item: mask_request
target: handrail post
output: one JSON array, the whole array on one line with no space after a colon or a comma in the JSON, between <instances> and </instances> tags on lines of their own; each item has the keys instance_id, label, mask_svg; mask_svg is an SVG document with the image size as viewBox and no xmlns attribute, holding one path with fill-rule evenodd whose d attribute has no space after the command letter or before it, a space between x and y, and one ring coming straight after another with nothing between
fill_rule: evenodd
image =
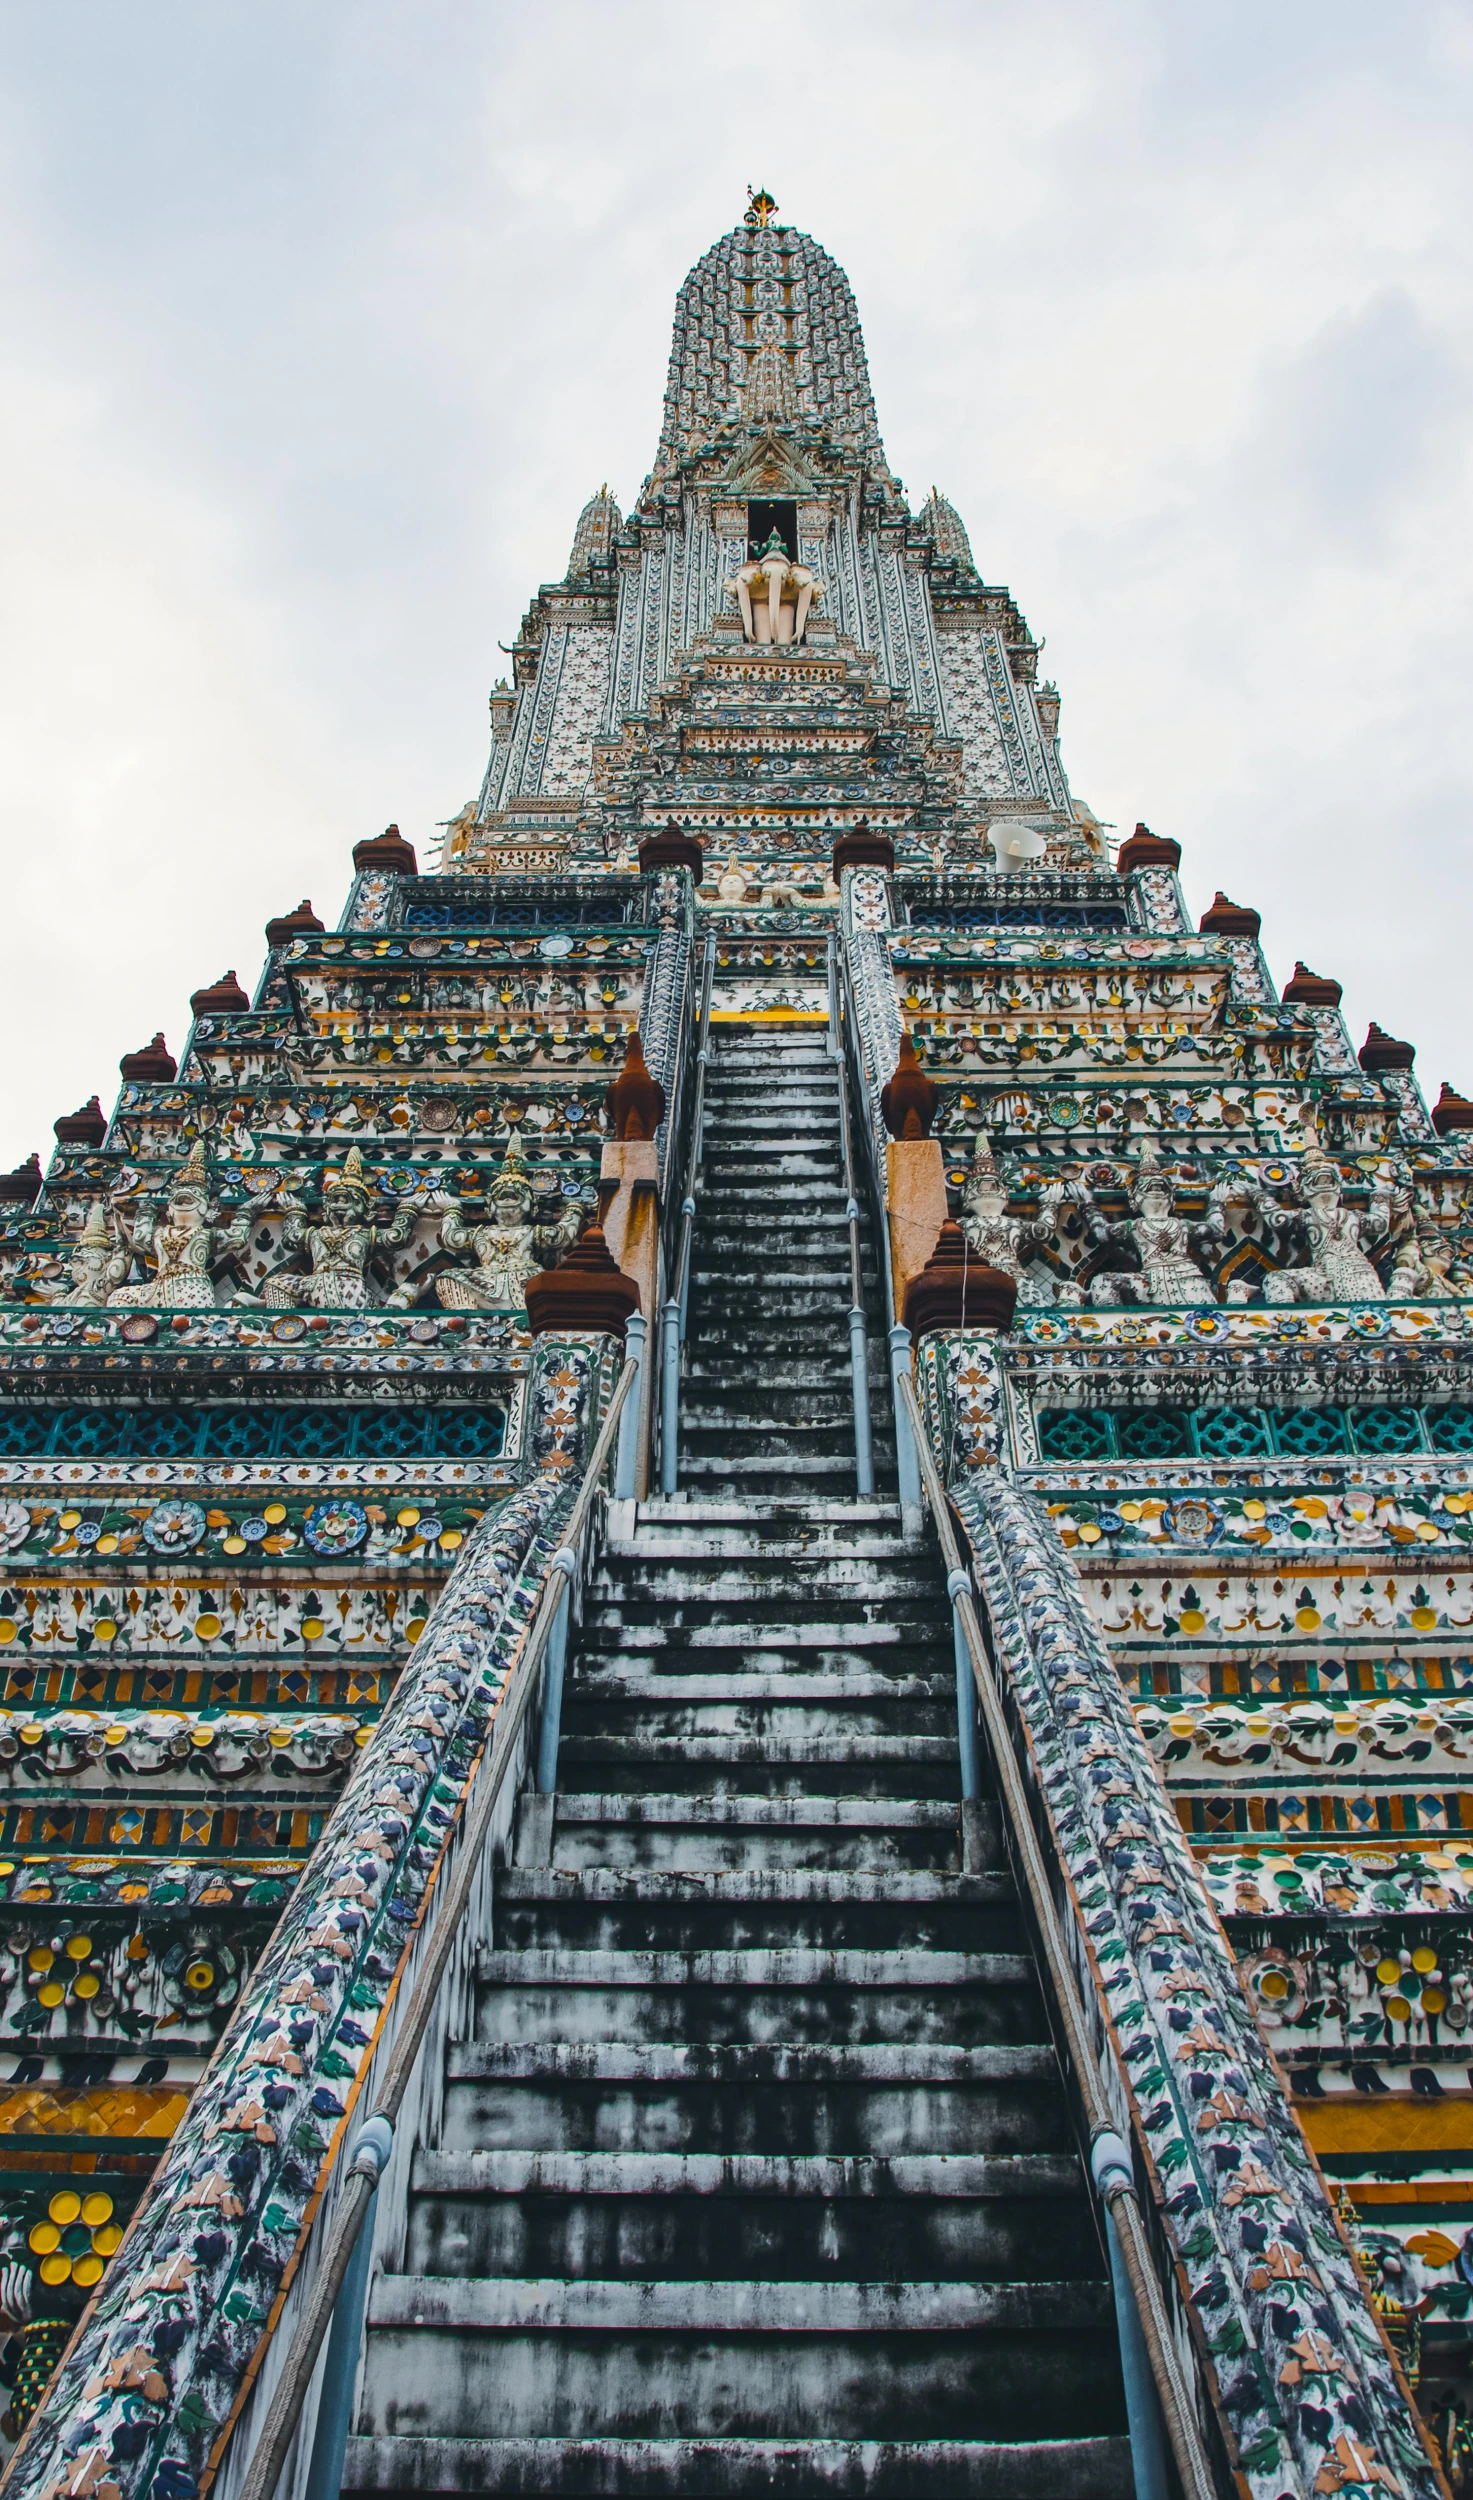
<instances>
[{"instance_id":1,"label":"handrail post","mask_svg":"<svg viewBox=\"0 0 1473 2500\"><path fill-rule=\"evenodd\" d=\"M626 1357L639 1366L639 1377L621 1413L615 1465L614 1499L622 1501L634 1499L637 1487L639 1454L644 1407L644 1359L648 1322L642 1313L631 1313L626 1322Z\"/></svg>"},{"instance_id":2,"label":"handrail post","mask_svg":"<svg viewBox=\"0 0 1473 2500\"><path fill-rule=\"evenodd\" d=\"M875 1488L868 1376L868 1344L865 1315L862 1305L855 1303L849 1310L850 1352L856 1462L856 1488L859 1499L873 1498Z\"/></svg>"},{"instance_id":3,"label":"handrail post","mask_svg":"<svg viewBox=\"0 0 1473 2500\"><path fill-rule=\"evenodd\" d=\"M1090 2147L1090 2171L1103 2206L1129 2432L1136 2500L1169 2500L1164 2428L1143 2328L1125 2262L1114 2211L1115 2199L1134 2190L1128 2151L1118 2133L1103 2128L1096 2132Z\"/></svg>"},{"instance_id":4,"label":"handrail post","mask_svg":"<svg viewBox=\"0 0 1473 2500\"><path fill-rule=\"evenodd\" d=\"M549 1570L563 1574L566 1584L549 1633L535 1783L539 1794L552 1795L556 1791L562 1703L570 1622L572 1589L579 1572L579 1556L566 1545L553 1554ZM635 1400L626 1401L625 1413Z\"/></svg>"},{"instance_id":5,"label":"handrail post","mask_svg":"<svg viewBox=\"0 0 1473 2500\"><path fill-rule=\"evenodd\" d=\"M888 1330L894 1398L899 1498L902 1508L919 1509L922 1499L920 1467L915 1437L902 1393L902 1382L909 1389L911 1381L912 1339L910 1329L897 1322Z\"/></svg>"},{"instance_id":6,"label":"handrail post","mask_svg":"<svg viewBox=\"0 0 1473 2500\"><path fill-rule=\"evenodd\" d=\"M348 2266L332 2312L304 2500L339 2500L363 2330L376 2215L378 2183L392 2150L393 2129L382 2115L369 2119L358 2136L350 2172L372 2181Z\"/></svg>"},{"instance_id":7,"label":"handrail post","mask_svg":"<svg viewBox=\"0 0 1473 2500\"><path fill-rule=\"evenodd\" d=\"M982 1795L980 1752L977 1719L977 1693L960 1607L961 1598L973 1596L971 1575L964 1567L948 1573L946 1588L952 1609L961 1786L963 1801L974 1801Z\"/></svg>"},{"instance_id":8,"label":"handrail post","mask_svg":"<svg viewBox=\"0 0 1473 2500\"><path fill-rule=\"evenodd\" d=\"M678 1477L678 1420L680 1343L680 1301L673 1297L665 1303L662 1315L661 1491L667 1498L676 1492Z\"/></svg>"}]
</instances>

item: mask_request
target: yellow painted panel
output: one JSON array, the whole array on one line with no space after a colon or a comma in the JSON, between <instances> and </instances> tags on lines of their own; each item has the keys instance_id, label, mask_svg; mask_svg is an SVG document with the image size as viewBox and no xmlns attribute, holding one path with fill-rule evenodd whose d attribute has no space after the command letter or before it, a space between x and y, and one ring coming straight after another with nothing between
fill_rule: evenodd
<instances>
[{"instance_id":1,"label":"yellow painted panel","mask_svg":"<svg viewBox=\"0 0 1473 2500\"><path fill-rule=\"evenodd\" d=\"M1296 2102L1296 2111L1314 2152L1325 2155L1418 2153L1424 2151L1473 2151L1473 2095L1426 2100L1388 2096L1347 2101L1311 2100Z\"/></svg>"}]
</instances>

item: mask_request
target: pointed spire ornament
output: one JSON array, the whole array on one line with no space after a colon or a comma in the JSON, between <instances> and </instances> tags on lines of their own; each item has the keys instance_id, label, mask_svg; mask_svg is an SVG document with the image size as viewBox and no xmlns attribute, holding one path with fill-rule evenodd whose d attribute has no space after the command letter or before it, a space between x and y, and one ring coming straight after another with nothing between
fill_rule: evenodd
<instances>
[{"instance_id":1,"label":"pointed spire ornament","mask_svg":"<svg viewBox=\"0 0 1473 2500\"><path fill-rule=\"evenodd\" d=\"M370 1194L365 1178L361 1151L355 1143L350 1146L340 1167L328 1173L323 1184L324 1197L337 1193L354 1192L366 1198Z\"/></svg>"}]
</instances>

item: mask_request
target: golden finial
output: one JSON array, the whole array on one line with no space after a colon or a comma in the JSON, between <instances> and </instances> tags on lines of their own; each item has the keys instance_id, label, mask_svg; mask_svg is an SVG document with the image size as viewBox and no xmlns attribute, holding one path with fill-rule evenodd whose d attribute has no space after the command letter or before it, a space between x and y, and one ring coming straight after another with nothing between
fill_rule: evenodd
<instances>
[{"instance_id":1,"label":"golden finial","mask_svg":"<svg viewBox=\"0 0 1473 2500\"><path fill-rule=\"evenodd\" d=\"M748 199L749 205L745 214L745 223L750 227L765 227L769 225L778 205L774 198L763 187L755 191L748 185Z\"/></svg>"}]
</instances>

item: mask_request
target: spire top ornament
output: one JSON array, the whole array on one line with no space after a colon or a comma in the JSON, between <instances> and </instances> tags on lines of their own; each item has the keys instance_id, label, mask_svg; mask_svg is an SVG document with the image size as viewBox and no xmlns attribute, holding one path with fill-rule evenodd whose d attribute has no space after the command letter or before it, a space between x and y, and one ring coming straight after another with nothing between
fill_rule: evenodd
<instances>
[{"instance_id":1,"label":"spire top ornament","mask_svg":"<svg viewBox=\"0 0 1473 2500\"><path fill-rule=\"evenodd\" d=\"M754 190L748 185L748 207L745 213L745 224L752 228L764 228L768 226L776 212L778 204L764 187Z\"/></svg>"}]
</instances>

